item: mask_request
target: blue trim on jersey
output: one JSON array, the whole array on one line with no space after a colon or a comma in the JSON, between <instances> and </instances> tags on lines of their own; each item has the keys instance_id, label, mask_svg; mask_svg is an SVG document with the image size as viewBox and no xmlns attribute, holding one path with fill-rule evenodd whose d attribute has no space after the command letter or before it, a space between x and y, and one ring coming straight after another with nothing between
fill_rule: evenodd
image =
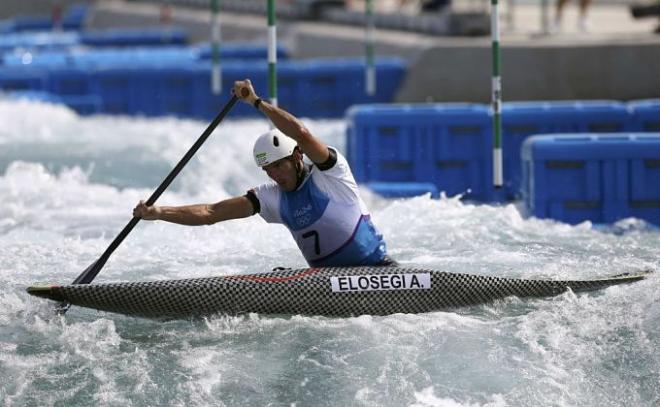
<instances>
[{"instance_id":1,"label":"blue trim on jersey","mask_svg":"<svg viewBox=\"0 0 660 407\"><path fill-rule=\"evenodd\" d=\"M310 177L300 187L298 190L289 192L282 191L280 199L280 214L282 219L290 230L297 231L310 226L322 216L329 203L329 198L319 190Z\"/></svg>"},{"instance_id":2,"label":"blue trim on jersey","mask_svg":"<svg viewBox=\"0 0 660 407\"><path fill-rule=\"evenodd\" d=\"M386 255L386 246L382 235L377 232L368 215L363 215L360 219L353 234L346 243L329 255L319 259L309 262L311 267L334 267L345 266L376 265L380 264Z\"/></svg>"}]
</instances>

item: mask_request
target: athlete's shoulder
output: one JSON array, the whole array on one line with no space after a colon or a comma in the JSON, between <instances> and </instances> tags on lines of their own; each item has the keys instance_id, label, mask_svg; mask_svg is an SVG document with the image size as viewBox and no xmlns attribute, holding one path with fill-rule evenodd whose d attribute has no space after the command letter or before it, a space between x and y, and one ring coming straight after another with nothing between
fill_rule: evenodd
<instances>
[{"instance_id":1,"label":"athlete's shoulder","mask_svg":"<svg viewBox=\"0 0 660 407\"><path fill-rule=\"evenodd\" d=\"M272 182L268 182L253 188L252 190L257 196L258 197L263 194L263 195L268 194L273 194L277 195L279 194L281 190L279 186L276 183Z\"/></svg>"},{"instance_id":2,"label":"athlete's shoulder","mask_svg":"<svg viewBox=\"0 0 660 407\"><path fill-rule=\"evenodd\" d=\"M266 219L268 222L277 217L278 210L281 193L280 187L275 183L265 183L256 187L251 190L254 195L259 202L260 209L259 214Z\"/></svg>"},{"instance_id":3,"label":"athlete's shoulder","mask_svg":"<svg viewBox=\"0 0 660 407\"><path fill-rule=\"evenodd\" d=\"M336 148L332 147L328 147L329 149L330 155L328 159L325 163L321 164L315 164L314 166L318 170L325 175L333 177L340 177L338 178L348 177L352 178L352 173L349 165L346 159Z\"/></svg>"}]
</instances>

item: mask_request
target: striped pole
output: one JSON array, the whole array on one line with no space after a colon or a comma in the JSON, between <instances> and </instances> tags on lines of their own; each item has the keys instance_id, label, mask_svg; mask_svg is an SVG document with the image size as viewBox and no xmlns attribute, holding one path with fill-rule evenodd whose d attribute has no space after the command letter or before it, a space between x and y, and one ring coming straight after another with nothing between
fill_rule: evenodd
<instances>
[{"instance_id":1,"label":"striped pole","mask_svg":"<svg viewBox=\"0 0 660 407\"><path fill-rule=\"evenodd\" d=\"M219 17L220 0L212 0L211 4L212 10L211 39L212 37L212 68L211 75L212 93L216 95L220 94L222 90L222 84L220 60L221 27L221 23Z\"/></svg>"},{"instance_id":2,"label":"striped pole","mask_svg":"<svg viewBox=\"0 0 660 407\"><path fill-rule=\"evenodd\" d=\"M503 186L503 173L502 150L501 136L502 136L501 110L502 102L501 69L500 44L499 17L498 0L491 0L491 27L492 49L492 88L493 142L493 183L496 188Z\"/></svg>"},{"instance_id":3,"label":"striped pole","mask_svg":"<svg viewBox=\"0 0 660 407\"><path fill-rule=\"evenodd\" d=\"M278 106L277 95L277 73L276 69L277 57L277 42L276 27L275 4L275 0L268 0L267 10L268 12L268 65L269 95L270 103L275 106Z\"/></svg>"},{"instance_id":4,"label":"striped pole","mask_svg":"<svg viewBox=\"0 0 660 407\"><path fill-rule=\"evenodd\" d=\"M366 94L371 96L376 93L376 75L374 63L374 50L375 28L373 12L373 0L366 0L366 37L365 41L366 55L365 78L365 90Z\"/></svg>"}]
</instances>

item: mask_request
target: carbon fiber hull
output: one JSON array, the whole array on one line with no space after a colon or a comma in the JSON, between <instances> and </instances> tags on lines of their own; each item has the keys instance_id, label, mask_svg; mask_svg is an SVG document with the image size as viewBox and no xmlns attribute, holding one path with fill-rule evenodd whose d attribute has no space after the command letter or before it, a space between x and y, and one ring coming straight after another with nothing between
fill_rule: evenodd
<instances>
[{"instance_id":1,"label":"carbon fiber hull","mask_svg":"<svg viewBox=\"0 0 660 407\"><path fill-rule=\"evenodd\" d=\"M560 294L569 288L576 292L600 289L612 285L632 282L643 279L647 273L629 274L604 279L572 281L530 280L450 273L420 269L357 267L353 268L323 268L276 271L272 273L144 282L130 282L84 285L48 286L33 286L27 289L30 294L78 306L128 315L155 318L185 318L222 313L234 314L243 313L321 315L328 316L383 315L398 313L422 313L484 303L509 296L526 297L545 297Z\"/></svg>"}]
</instances>

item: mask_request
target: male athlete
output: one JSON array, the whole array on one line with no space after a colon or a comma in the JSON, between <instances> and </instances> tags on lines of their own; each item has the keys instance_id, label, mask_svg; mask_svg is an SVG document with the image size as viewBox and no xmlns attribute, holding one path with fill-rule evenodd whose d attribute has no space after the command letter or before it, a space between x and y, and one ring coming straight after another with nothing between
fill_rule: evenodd
<instances>
[{"instance_id":1,"label":"male athlete","mask_svg":"<svg viewBox=\"0 0 660 407\"><path fill-rule=\"evenodd\" d=\"M248 217L258 213L267 222L284 224L289 230L309 265L313 267L330 266L388 266L397 264L387 256L385 241L372 222L365 204L361 198L355 181L346 159L337 151L313 136L300 120L284 110L274 106L257 96L250 81L235 81L234 92L243 101L252 105L267 116L276 128L262 135L256 140L253 151L256 164L263 169L273 182L256 187L243 196L231 198L212 204L201 204L175 207L161 206L146 206L143 200L133 209L133 216L148 220L161 220L186 225L206 225L228 220ZM311 160L311 165L303 161L303 154Z\"/></svg>"}]
</instances>

